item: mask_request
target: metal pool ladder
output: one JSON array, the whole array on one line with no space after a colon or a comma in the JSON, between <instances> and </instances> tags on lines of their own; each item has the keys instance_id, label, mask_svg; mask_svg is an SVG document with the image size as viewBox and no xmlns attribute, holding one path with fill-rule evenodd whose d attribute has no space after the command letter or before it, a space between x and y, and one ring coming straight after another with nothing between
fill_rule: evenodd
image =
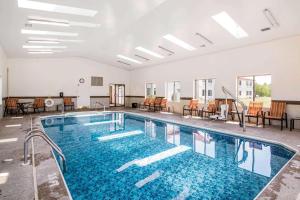
<instances>
[{"instance_id":1,"label":"metal pool ladder","mask_svg":"<svg viewBox=\"0 0 300 200\"><path fill-rule=\"evenodd\" d=\"M24 147L24 164L27 164L28 160L28 142L31 138L36 137L40 137L51 146L51 148L55 150L57 152L61 159L62 163L63 172L67 171L66 170L66 160L64 155L62 152L62 151L53 140L51 140L49 136L43 131L39 129L32 129L34 130L30 130L25 136Z\"/></svg>"}]
</instances>

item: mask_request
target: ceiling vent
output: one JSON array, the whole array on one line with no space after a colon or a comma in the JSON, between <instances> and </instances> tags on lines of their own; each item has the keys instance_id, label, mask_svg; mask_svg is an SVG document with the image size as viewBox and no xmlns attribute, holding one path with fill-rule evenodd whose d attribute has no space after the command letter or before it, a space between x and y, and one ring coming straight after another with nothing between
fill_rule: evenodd
<instances>
[{"instance_id":1,"label":"ceiling vent","mask_svg":"<svg viewBox=\"0 0 300 200\"><path fill-rule=\"evenodd\" d=\"M169 53L168 54L168 56L170 56L174 54L175 54L175 52L168 49L164 47L159 45L158 48L159 48L165 52Z\"/></svg>"},{"instance_id":2,"label":"ceiling vent","mask_svg":"<svg viewBox=\"0 0 300 200\"><path fill-rule=\"evenodd\" d=\"M151 60L147 58L139 55L137 54L133 55L135 56L146 61L147 61Z\"/></svg>"},{"instance_id":3,"label":"ceiling vent","mask_svg":"<svg viewBox=\"0 0 300 200\"><path fill-rule=\"evenodd\" d=\"M205 36L197 32L196 31L195 35L198 36L207 44L213 45L214 43L209 39ZM201 45L200 46L200 47L204 47L207 45L203 44Z\"/></svg>"},{"instance_id":4,"label":"ceiling vent","mask_svg":"<svg viewBox=\"0 0 300 200\"><path fill-rule=\"evenodd\" d=\"M120 60L116 61L122 64L130 66L131 64L125 62Z\"/></svg>"},{"instance_id":5,"label":"ceiling vent","mask_svg":"<svg viewBox=\"0 0 300 200\"><path fill-rule=\"evenodd\" d=\"M270 26L271 27L266 27L261 29L262 32L266 31L271 30L271 28L275 27L279 27L279 23L275 17L274 16L272 12L268 9L264 9L263 12L264 15L268 22L269 22Z\"/></svg>"}]
</instances>

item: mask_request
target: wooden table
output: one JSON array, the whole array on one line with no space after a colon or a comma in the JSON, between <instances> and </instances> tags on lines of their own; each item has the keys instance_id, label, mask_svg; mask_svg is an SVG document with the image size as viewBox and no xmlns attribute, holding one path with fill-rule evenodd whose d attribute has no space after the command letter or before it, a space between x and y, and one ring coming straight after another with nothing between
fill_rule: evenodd
<instances>
[{"instance_id":1,"label":"wooden table","mask_svg":"<svg viewBox=\"0 0 300 200\"><path fill-rule=\"evenodd\" d=\"M294 128L294 124L296 120L300 120L300 117L294 117L296 118L292 118L290 121L290 130L291 132Z\"/></svg>"},{"instance_id":2,"label":"wooden table","mask_svg":"<svg viewBox=\"0 0 300 200\"><path fill-rule=\"evenodd\" d=\"M28 110L26 112L25 108L29 108L25 105L29 105L33 103L31 102L18 102L17 104L20 111L24 114L26 114Z\"/></svg>"}]
</instances>

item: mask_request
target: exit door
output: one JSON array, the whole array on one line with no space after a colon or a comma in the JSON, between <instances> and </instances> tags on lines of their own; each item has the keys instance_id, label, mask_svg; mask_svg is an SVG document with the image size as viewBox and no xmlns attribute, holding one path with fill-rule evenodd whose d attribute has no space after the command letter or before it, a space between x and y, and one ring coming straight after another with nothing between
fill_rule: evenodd
<instances>
[{"instance_id":1,"label":"exit door","mask_svg":"<svg viewBox=\"0 0 300 200\"><path fill-rule=\"evenodd\" d=\"M110 106L113 107L120 107L125 106L125 85L123 84L111 84L109 89L110 97Z\"/></svg>"}]
</instances>

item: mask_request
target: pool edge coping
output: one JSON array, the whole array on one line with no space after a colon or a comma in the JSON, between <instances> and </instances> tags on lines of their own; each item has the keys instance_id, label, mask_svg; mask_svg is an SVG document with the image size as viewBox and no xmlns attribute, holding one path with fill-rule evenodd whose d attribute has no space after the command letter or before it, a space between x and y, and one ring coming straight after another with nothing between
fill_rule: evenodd
<instances>
[{"instance_id":1,"label":"pool edge coping","mask_svg":"<svg viewBox=\"0 0 300 200\"><path fill-rule=\"evenodd\" d=\"M267 142L273 144L278 145L287 149L294 152L294 154L281 168L272 178L261 190L253 199L253 200L257 200L259 197L271 184L295 157L295 156L300 155L300 154L299 150L287 144L283 143L279 141L252 136L246 136L234 131L230 132L229 131L212 128L205 127L205 128L195 125L185 124L185 122L178 122L175 118L175 122L168 119L163 119L159 117L153 116L148 116L144 114L127 111L105 111L107 112L99 111L93 111L91 112L95 115L102 113L121 113L133 115L143 117L150 119L157 120L180 125L185 126L189 126L194 128L198 128L210 131L214 131L219 133L223 133L227 135L233 136L237 136L249 139L251 139L263 142ZM74 112L76 113L71 112L73 113L64 114L41 116L38 117L39 121L39 125L41 126L43 131L45 132L44 128L41 122L41 120L46 118L53 117L72 117L72 114L77 115L81 112ZM61 177L62 175L63 182L65 186L69 196L71 200L73 200L73 199L70 192L63 175L59 166L56 158L52 149L51 147L52 156L54 157L57 167L59 170Z\"/></svg>"}]
</instances>

